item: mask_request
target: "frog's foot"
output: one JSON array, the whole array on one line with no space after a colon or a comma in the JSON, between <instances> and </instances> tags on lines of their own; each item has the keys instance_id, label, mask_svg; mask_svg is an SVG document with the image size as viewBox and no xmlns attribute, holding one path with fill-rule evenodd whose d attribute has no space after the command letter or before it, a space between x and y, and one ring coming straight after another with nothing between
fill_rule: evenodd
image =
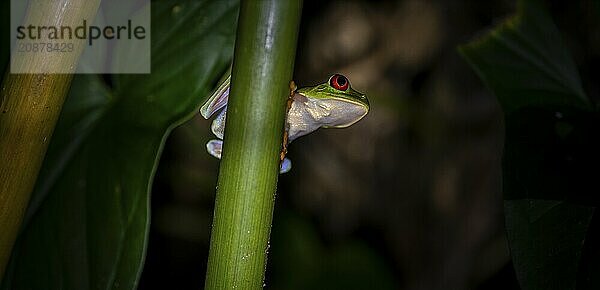
<instances>
[{"instance_id":1,"label":"frog's foot","mask_svg":"<svg viewBox=\"0 0 600 290\"><path fill-rule=\"evenodd\" d=\"M213 156L220 159L221 157L222 150L223 140L214 139L212 140L211 140L206 144L207 152Z\"/></svg>"},{"instance_id":2,"label":"frog's foot","mask_svg":"<svg viewBox=\"0 0 600 290\"><path fill-rule=\"evenodd\" d=\"M291 162L288 158L284 158L282 162L281 161L280 170L280 174L286 173L290 171L292 166Z\"/></svg>"},{"instance_id":3,"label":"frog's foot","mask_svg":"<svg viewBox=\"0 0 600 290\"><path fill-rule=\"evenodd\" d=\"M215 140L210 140L206 145L206 146L208 153L215 157L220 159L221 157L222 150L223 140L213 139ZM280 173L285 173L289 172L292 166L291 162L288 158L284 158L281 163L280 166Z\"/></svg>"}]
</instances>

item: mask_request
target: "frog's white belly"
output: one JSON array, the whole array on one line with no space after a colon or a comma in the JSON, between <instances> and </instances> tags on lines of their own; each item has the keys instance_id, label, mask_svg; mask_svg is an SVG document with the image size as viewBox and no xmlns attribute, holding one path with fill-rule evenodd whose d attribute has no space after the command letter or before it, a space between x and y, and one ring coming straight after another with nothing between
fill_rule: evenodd
<instances>
[{"instance_id":1,"label":"frog's white belly","mask_svg":"<svg viewBox=\"0 0 600 290\"><path fill-rule=\"evenodd\" d=\"M288 132L289 143L297 138L308 134L316 130L321 127L330 128L341 128L349 126L360 120L363 116L367 114L367 109L363 107L349 102L335 99L311 99L297 93L293 96L293 101L287 115L286 121L286 125Z\"/></svg>"},{"instance_id":2,"label":"frog's white belly","mask_svg":"<svg viewBox=\"0 0 600 290\"><path fill-rule=\"evenodd\" d=\"M330 128L341 128L349 126L361 119L368 112L365 107L346 101L334 99L311 99L297 93L293 97L292 103L286 117L286 129L288 133L288 144L299 137L306 135L316 130L321 127ZM213 103L217 105L203 107L203 116L208 117L222 108L221 112L218 115L213 121L211 127L212 131L218 139L209 141L206 145L208 153L218 158L221 158L223 139L226 121L228 90L224 92L222 99L216 98ZM291 166L291 161L285 157L281 165L280 172L284 173L290 170Z\"/></svg>"}]
</instances>

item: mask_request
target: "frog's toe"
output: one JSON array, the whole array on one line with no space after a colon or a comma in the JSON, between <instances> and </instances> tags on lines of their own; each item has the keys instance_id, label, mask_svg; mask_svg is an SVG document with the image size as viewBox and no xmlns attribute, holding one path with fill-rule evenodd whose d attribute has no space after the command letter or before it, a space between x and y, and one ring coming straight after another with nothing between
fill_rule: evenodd
<instances>
[{"instance_id":1,"label":"frog's toe","mask_svg":"<svg viewBox=\"0 0 600 290\"><path fill-rule=\"evenodd\" d=\"M223 141L221 140L213 139L215 140L210 140L206 145L206 146L208 153L215 157L220 159L221 157Z\"/></svg>"},{"instance_id":2,"label":"frog's toe","mask_svg":"<svg viewBox=\"0 0 600 290\"><path fill-rule=\"evenodd\" d=\"M285 158L282 162L280 168L280 174L286 173L290 171L292 166L291 160L290 160L287 158Z\"/></svg>"},{"instance_id":3,"label":"frog's toe","mask_svg":"<svg viewBox=\"0 0 600 290\"><path fill-rule=\"evenodd\" d=\"M211 130L216 137L220 139L222 139L224 135L226 117L227 109L226 105L225 107L213 121L211 126Z\"/></svg>"}]
</instances>

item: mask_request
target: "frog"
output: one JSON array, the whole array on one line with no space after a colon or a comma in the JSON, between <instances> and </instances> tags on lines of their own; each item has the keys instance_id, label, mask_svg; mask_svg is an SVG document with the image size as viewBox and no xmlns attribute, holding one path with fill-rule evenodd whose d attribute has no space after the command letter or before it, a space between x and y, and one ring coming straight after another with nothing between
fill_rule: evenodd
<instances>
[{"instance_id":1,"label":"frog","mask_svg":"<svg viewBox=\"0 0 600 290\"><path fill-rule=\"evenodd\" d=\"M292 166L291 160L285 156L289 144L298 138L309 134L321 128L346 128L356 123L365 117L370 109L369 101L366 95L353 89L348 78L341 74L337 73L330 76L327 82L312 86L297 88L294 82L290 81L290 94L288 98L282 151L281 156L280 173L288 173ZM211 131L218 138L209 141L206 145L207 152L211 155L220 159L222 154L223 143L231 78L230 73L200 108L200 113L206 120L217 114L211 125Z\"/></svg>"}]
</instances>

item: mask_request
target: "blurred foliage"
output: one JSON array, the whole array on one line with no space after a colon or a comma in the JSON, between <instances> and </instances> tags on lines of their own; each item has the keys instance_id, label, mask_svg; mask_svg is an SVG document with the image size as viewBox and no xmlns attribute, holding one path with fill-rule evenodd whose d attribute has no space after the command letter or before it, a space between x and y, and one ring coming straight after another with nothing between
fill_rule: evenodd
<instances>
[{"instance_id":1,"label":"blurred foliage","mask_svg":"<svg viewBox=\"0 0 600 290\"><path fill-rule=\"evenodd\" d=\"M304 220L287 212L279 215L274 224L282 230L274 231L270 250L271 262L276 265L289 265L285 267L269 267L270 271L269 276L274 278L267 281L266 289L371 289L398 289L398 285L394 274L385 260L364 241L354 240L345 241L341 244L328 246L323 243L315 228Z\"/></svg>"},{"instance_id":2,"label":"blurred foliage","mask_svg":"<svg viewBox=\"0 0 600 290\"><path fill-rule=\"evenodd\" d=\"M53 137L31 201L27 217L13 254L9 270L3 282L4 289L135 289L144 262L149 220L149 192L164 141L172 128L196 113L205 96L229 64L232 53L238 2L234 1L157 1L152 3L152 75L76 76Z\"/></svg>"},{"instance_id":3,"label":"blurred foliage","mask_svg":"<svg viewBox=\"0 0 600 290\"><path fill-rule=\"evenodd\" d=\"M368 94L373 109L365 119L349 129L319 131L293 143L290 149L295 169L280 178L273 229L273 239L266 280L267 288L286 289L307 285L293 277L294 272L314 283L343 285L339 279L352 279L356 285L375 279L388 286L403 289L518 289L509 257L502 218L500 159L503 123L499 105L452 49L514 10L514 0L481 1L456 0L332 1L306 1L294 80L301 86L317 83L334 72L346 73L355 88ZM596 214L590 219L590 205L597 205L597 198L583 191L597 172L580 170L584 165L598 166L593 153L581 144L599 144L588 141L598 119L581 95L597 101L600 91L594 73L600 63L600 2L596 0L572 1L551 1L549 5L565 42L582 74L582 85L573 77L574 65L556 66L551 59L572 62L560 40L555 28L529 31L545 35L531 38L544 43L542 53L527 44L525 59L533 57L547 73L531 77L532 68L514 61L515 55L504 54L519 70L508 77L526 90L529 81L553 83L553 103L549 106L540 90L535 108L512 94L499 102L515 110L506 121L505 166L522 166L525 170L505 172L505 190L515 185L514 196L506 200L506 211L525 214L512 216L517 222L539 217L529 228L515 227L510 231L521 236L527 231L533 239L520 241L543 252L522 252L563 258L568 251L583 251L576 275L578 287L597 288L599 231L600 220ZM210 138L209 122L198 116L175 130L168 140L152 188L152 219L149 249L139 289L201 289L205 271L218 161L206 153L204 145ZM128 120L140 117L143 122L120 124L93 139L100 142L92 152L85 137L65 159L65 164L52 167L46 162L44 181L55 167L57 182L72 177L62 176L67 170L75 178L108 170L123 177L132 173L104 167L111 162L134 164L140 148L156 152L157 140L135 145L127 155L92 155L123 143L125 139L162 135L166 125L146 126L154 120L177 119L171 112L151 106L150 86L170 86L168 82L152 83L137 75L116 79L106 76L102 79L76 78L69 102L71 121L61 119L62 128L88 115L77 110L87 106L90 120L107 118L99 110L113 111L114 101L106 110L107 97L120 101L129 91L136 94L118 115ZM169 26L178 31L161 57L166 79L176 83L178 92L169 94L172 106L182 95L189 102L200 102L187 97L192 90L200 95L215 82L217 75L205 79L188 72L211 60L203 57L202 47L189 47L195 26L188 28ZM62 271L61 264L47 265L65 258L75 260L74 251L65 252L68 244L51 243L45 255L54 255L34 268ZM40 213L47 203L62 204L67 201L52 199L53 186L46 199L37 197ZM76 91L91 97L86 91L96 91L86 104L76 105L72 97ZM557 242L573 245L584 236L584 247L551 247ZM179 5L179 13L208 13L206 6L195 11ZM71 160L94 160L76 170ZM62 241L91 249L75 237ZM50 227L47 234L52 242L59 232ZM535 199L521 199L524 186ZM147 197L144 187L135 194L145 202ZM30 220L39 223L41 214L29 213ZM513 31L503 37L515 36L516 18L511 19ZM63 132L60 142L70 143L68 132ZM135 175L148 175L148 169L136 169ZM95 135L102 125L86 128ZM65 214L59 209L48 223ZM221 67L225 60L213 65L215 74ZM92 200L78 201L94 209ZM362 265L368 265L376 270L362 272ZM557 277L573 277L573 272L564 272ZM87 271L85 267L72 270L80 274ZM192 113L192 104L180 104ZM70 222L84 223L79 215ZM551 192L552 200L539 200ZM493 65L506 73L501 62ZM551 238L544 229L557 231ZM540 20L539 11L530 19ZM146 91L133 92L140 85ZM3 48L0 57L9 53ZM8 16L4 26L8 33ZM195 87L203 82L207 88Z\"/></svg>"},{"instance_id":4,"label":"blurred foliage","mask_svg":"<svg viewBox=\"0 0 600 290\"><path fill-rule=\"evenodd\" d=\"M593 190L600 156L597 149L600 145L599 132L600 116L583 91L580 78L574 63L562 41L558 30L540 1L521 0L516 15L482 38L462 47L461 52L478 74L497 96L505 114L506 130L503 169L503 184L507 233L517 275L523 289L598 289L600 282L592 270L600 267L599 259L590 259L587 255L598 257L598 244L589 244L596 242L599 228L590 224L599 200L597 193Z\"/></svg>"},{"instance_id":5,"label":"blurred foliage","mask_svg":"<svg viewBox=\"0 0 600 290\"><path fill-rule=\"evenodd\" d=\"M352 275L354 283L386 287L387 272L394 275L391 287L398 289L475 289L502 271L501 289L513 289L516 284L512 268L508 267L509 257L502 221L502 203L500 186L501 114L495 100L455 52L456 45L513 9L503 1L485 2L421 0L384 1L305 1L294 79L300 87L319 83L336 71L348 76L353 87L369 96L372 110L365 118L350 128L321 130L294 141L288 149L295 168L279 178L270 253L267 265L266 287L272 289L295 288L301 282L288 277L306 266L296 264L307 260L318 266L302 276L329 284L346 285L342 279L360 270L366 273ZM211 138L210 122L198 117L175 130L168 142L157 173L152 202L153 219L148 257L139 289L201 289L200 277L205 271L218 161L206 153L205 143ZM301 240L307 248L318 251L319 255L286 257L287 246L294 240L296 231L317 236ZM378 265L375 275L362 265ZM343 268L330 260L342 260L340 256L346 257ZM338 266L340 274L332 274Z\"/></svg>"},{"instance_id":6,"label":"blurred foliage","mask_svg":"<svg viewBox=\"0 0 600 290\"><path fill-rule=\"evenodd\" d=\"M499 101L505 113L509 114L516 110L528 107L568 106L580 109L590 109L589 101L583 90L578 72L572 59L562 41L559 32L548 15L547 11L536 1L520 1L518 14L490 33L489 37L484 37L466 46L461 50L478 74L494 92L499 97Z\"/></svg>"}]
</instances>

